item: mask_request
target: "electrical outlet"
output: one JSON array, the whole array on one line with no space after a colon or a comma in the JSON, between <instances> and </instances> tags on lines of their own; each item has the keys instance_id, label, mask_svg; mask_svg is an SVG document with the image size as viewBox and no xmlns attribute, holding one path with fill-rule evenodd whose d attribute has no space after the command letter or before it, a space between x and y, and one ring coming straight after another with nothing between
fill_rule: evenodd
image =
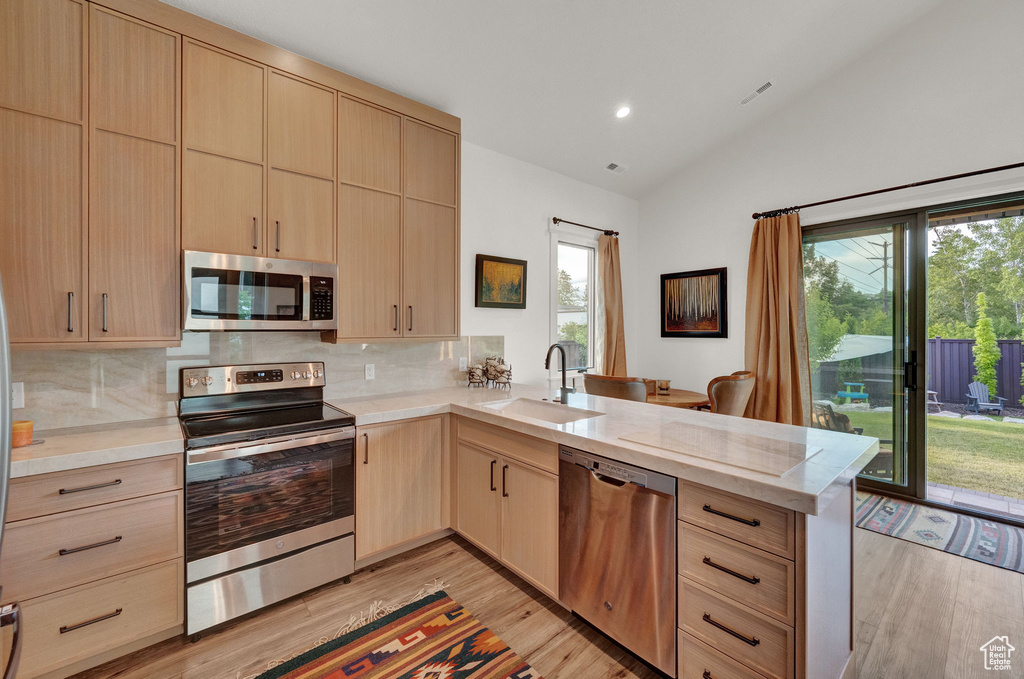
<instances>
[{"instance_id":1,"label":"electrical outlet","mask_svg":"<svg viewBox=\"0 0 1024 679\"><path fill-rule=\"evenodd\" d=\"M468 359L465 357L459 357L459 371L465 372L468 368Z\"/></svg>"},{"instance_id":2,"label":"electrical outlet","mask_svg":"<svg viewBox=\"0 0 1024 679\"><path fill-rule=\"evenodd\" d=\"M25 407L25 401L24 382L14 382L12 385L12 408L17 409Z\"/></svg>"},{"instance_id":3,"label":"electrical outlet","mask_svg":"<svg viewBox=\"0 0 1024 679\"><path fill-rule=\"evenodd\" d=\"M371 380L375 379L375 368L374 364L364 364L364 380Z\"/></svg>"}]
</instances>

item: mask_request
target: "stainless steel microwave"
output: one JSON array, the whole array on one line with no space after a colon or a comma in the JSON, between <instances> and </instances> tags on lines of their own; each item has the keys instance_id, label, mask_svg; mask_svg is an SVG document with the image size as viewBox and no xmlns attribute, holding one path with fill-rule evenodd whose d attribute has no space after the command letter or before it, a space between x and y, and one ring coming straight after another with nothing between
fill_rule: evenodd
<instances>
[{"instance_id":1,"label":"stainless steel microwave","mask_svg":"<svg viewBox=\"0 0 1024 679\"><path fill-rule=\"evenodd\" d=\"M183 291L184 311L183 327L187 330L328 330L337 328L337 297L338 266L331 264L185 250L184 255Z\"/></svg>"}]
</instances>

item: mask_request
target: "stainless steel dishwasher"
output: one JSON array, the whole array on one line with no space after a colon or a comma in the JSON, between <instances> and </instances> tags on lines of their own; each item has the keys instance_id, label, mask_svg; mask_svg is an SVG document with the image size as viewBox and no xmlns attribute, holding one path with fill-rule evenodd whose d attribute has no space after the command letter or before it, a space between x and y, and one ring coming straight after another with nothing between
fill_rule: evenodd
<instances>
[{"instance_id":1,"label":"stainless steel dishwasher","mask_svg":"<svg viewBox=\"0 0 1024 679\"><path fill-rule=\"evenodd\" d=\"M660 671L676 676L676 478L562 446L559 450L560 465L560 598L578 615Z\"/></svg>"}]
</instances>

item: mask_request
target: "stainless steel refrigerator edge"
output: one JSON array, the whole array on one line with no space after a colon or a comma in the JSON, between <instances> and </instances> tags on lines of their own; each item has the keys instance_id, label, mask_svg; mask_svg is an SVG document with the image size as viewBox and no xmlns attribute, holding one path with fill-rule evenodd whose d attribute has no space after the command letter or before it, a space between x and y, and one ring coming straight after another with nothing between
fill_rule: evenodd
<instances>
[{"instance_id":1,"label":"stainless steel refrigerator edge","mask_svg":"<svg viewBox=\"0 0 1024 679\"><path fill-rule=\"evenodd\" d=\"M676 478L562 446L559 450L560 515L559 548L560 598L572 611L664 674L676 676Z\"/></svg>"},{"instance_id":2,"label":"stainless steel refrigerator edge","mask_svg":"<svg viewBox=\"0 0 1024 679\"><path fill-rule=\"evenodd\" d=\"M3 529L6 516L12 452L12 406L10 350L8 328L3 293L2 280L0 280L0 552L2 552ZM21 649L20 622L20 611L17 603L13 602L0 608L0 628L12 626L12 642L6 669L3 674L4 679L14 677L16 673ZM0 601L2 601L2 583L0 583Z\"/></svg>"}]
</instances>

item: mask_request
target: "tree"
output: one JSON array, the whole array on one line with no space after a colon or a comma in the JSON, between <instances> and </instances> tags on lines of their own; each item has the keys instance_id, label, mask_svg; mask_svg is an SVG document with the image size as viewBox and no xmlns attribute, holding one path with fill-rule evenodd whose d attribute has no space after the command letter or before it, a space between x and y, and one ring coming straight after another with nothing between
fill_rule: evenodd
<instances>
[{"instance_id":1,"label":"tree","mask_svg":"<svg viewBox=\"0 0 1024 679\"><path fill-rule=\"evenodd\" d=\"M935 247L929 258L929 313L936 322L949 322L960 320L968 326L973 324L973 313L972 304L981 288L978 260L979 243L956 226L940 226L933 229Z\"/></svg>"},{"instance_id":2,"label":"tree","mask_svg":"<svg viewBox=\"0 0 1024 679\"><path fill-rule=\"evenodd\" d=\"M585 287L581 288L574 287L569 273L563 269L559 269L557 276L558 300L559 307L574 307L585 306L587 302L587 292Z\"/></svg>"},{"instance_id":3,"label":"tree","mask_svg":"<svg viewBox=\"0 0 1024 679\"><path fill-rule=\"evenodd\" d=\"M809 357L815 369L819 363L830 360L847 332L847 323L837 318L828 300L824 298L820 290L812 286L805 293L806 314L809 340Z\"/></svg>"},{"instance_id":4,"label":"tree","mask_svg":"<svg viewBox=\"0 0 1024 679\"><path fill-rule=\"evenodd\" d=\"M988 387L993 396L997 392L996 366L1001 357L1001 353L996 338L991 319L987 316L987 299L985 293L978 293L976 300L978 319L975 329L975 344L973 350L974 355L975 379Z\"/></svg>"}]
</instances>

